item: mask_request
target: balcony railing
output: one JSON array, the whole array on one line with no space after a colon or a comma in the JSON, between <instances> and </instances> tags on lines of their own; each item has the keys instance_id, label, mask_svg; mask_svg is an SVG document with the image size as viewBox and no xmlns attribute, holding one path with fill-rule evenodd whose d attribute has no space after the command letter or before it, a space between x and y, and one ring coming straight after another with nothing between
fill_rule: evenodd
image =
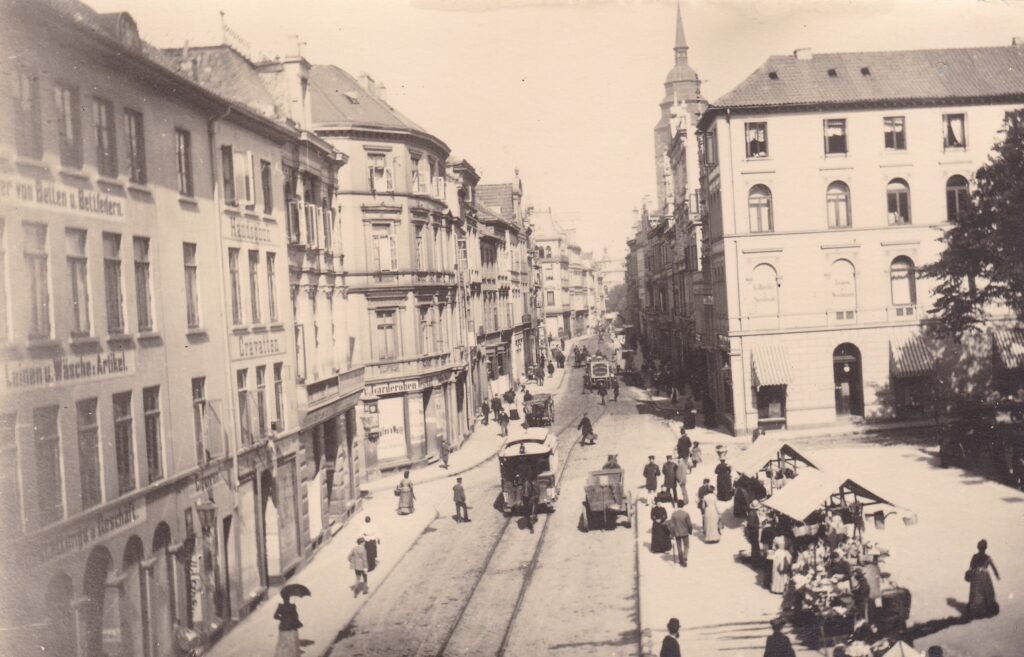
<instances>
[{"instance_id":1,"label":"balcony railing","mask_svg":"<svg viewBox=\"0 0 1024 657\"><path fill-rule=\"evenodd\" d=\"M457 364L452 353L444 353L400 359L388 362L380 362L368 364L365 370L365 379L374 380L386 378L409 377L431 374Z\"/></svg>"},{"instance_id":2,"label":"balcony railing","mask_svg":"<svg viewBox=\"0 0 1024 657\"><path fill-rule=\"evenodd\" d=\"M378 271L376 272L352 272L348 273L351 289L402 287L440 286L454 286L456 282L456 274L452 272L398 271Z\"/></svg>"}]
</instances>

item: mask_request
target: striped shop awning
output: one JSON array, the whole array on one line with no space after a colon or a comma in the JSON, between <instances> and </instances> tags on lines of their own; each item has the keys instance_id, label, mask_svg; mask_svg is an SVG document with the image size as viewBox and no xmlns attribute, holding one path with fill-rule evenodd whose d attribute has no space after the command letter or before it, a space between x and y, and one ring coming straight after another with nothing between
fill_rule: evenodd
<instances>
[{"instance_id":1,"label":"striped shop awning","mask_svg":"<svg viewBox=\"0 0 1024 657\"><path fill-rule=\"evenodd\" d=\"M890 341L891 365L891 375L896 378L912 377L932 374L934 367L934 357L921 335L917 334L911 336Z\"/></svg>"},{"instance_id":2,"label":"striped shop awning","mask_svg":"<svg viewBox=\"0 0 1024 657\"><path fill-rule=\"evenodd\" d=\"M1024 329L1018 328L996 327L993 331L995 350L1000 363L1007 369L1015 369L1024 366Z\"/></svg>"},{"instance_id":3,"label":"striped shop awning","mask_svg":"<svg viewBox=\"0 0 1024 657\"><path fill-rule=\"evenodd\" d=\"M788 385L791 380L791 369L787 353L783 347L776 345L760 345L752 348L751 354L752 366L752 380L755 388L778 385Z\"/></svg>"}]
</instances>

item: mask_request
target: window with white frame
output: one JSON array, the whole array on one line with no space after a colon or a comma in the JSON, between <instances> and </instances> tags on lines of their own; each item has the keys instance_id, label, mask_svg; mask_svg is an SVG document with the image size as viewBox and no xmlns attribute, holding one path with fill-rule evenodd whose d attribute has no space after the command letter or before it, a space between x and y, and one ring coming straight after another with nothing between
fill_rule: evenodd
<instances>
[{"instance_id":1,"label":"window with white frame","mask_svg":"<svg viewBox=\"0 0 1024 657\"><path fill-rule=\"evenodd\" d=\"M278 430L284 429L284 399L283 376L283 363L278 362L273 364L275 419L278 424Z\"/></svg>"},{"instance_id":2,"label":"window with white frame","mask_svg":"<svg viewBox=\"0 0 1024 657\"><path fill-rule=\"evenodd\" d=\"M890 270L891 302L893 306L897 306L897 315L913 315L912 306L916 305L916 272L913 260L905 256L900 256L891 261Z\"/></svg>"},{"instance_id":3,"label":"window with white frame","mask_svg":"<svg viewBox=\"0 0 1024 657\"><path fill-rule=\"evenodd\" d=\"M58 142L61 165L68 167L78 168L82 167L82 141L79 93L77 88L59 84L54 87L57 114Z\"/></svg>"},{"instance_id":4,"label":"window with white frame","mask_svg":"<svg viewBox=\"0 0 1024 657\"><path fill-rule=\"evenodd\" d=\"M392 224L388 223L372 224L371 239L371 255L373 264L376 271L397 271L397 245L394 237Z\"/></svg>"},{"instance_id":5,"label":"window with white frame","mask_svg":"<svg viewBox=\"0 0 1024 657\"><path fill-rule=\"evenodd\" d=\"M251 302L251 319L252 323L257 324L261 322L261 316L260 277L259 269L260 263L260 254L258 250L250 250L248 254L250 298Z\"/></svg>"},{"instance_id":6,"label":"window with white frame","mask_svg":"<svg viewBox=\"0 0 1024 657\"><path fill-rule=\"evenodd\" d=\"M163 478L162 442L160 421L160 386L143 387L143 399L144 421L148 482L153 482Z\"/></svg>"},{"instance_id":7,"label":"window with white frame","mask_svg":"<svg viewBox=\"0 0 1024 657\"><path fill-rule=\"evenodd\" d=\"M961 113L956 114L943 114L943 145L945 149L962 149L966 147L965 115Z\"/></svg>"},{"instance_id":8,"label":"window with white frame","mask_svg":"<svg viewBox=\"0 0 1024 657\"><path fill-rule=\"evenodd\" d=\"M221 145L221 163L223 194L225 204L234 206L237 202L237 193L235 185L234 153L232 145Z\"/></svg>"},{"instance_id":9,"label":"window with white frame","mask_svg":"<svg viewBox=\"0 0 1024 657\"><path fill-rule=\"evenodd\" d=\"M180 194L191 197L194 193L194 188L191 147L191 136L189 131L179 128L175 130L175 147L178 190Z\"/></svg>"},{"instance_id":10,"label":"window with white frame","mask_svg":"<svg viewBox=\"0 0 1024 657\"><path fill-rule=\"evenodd\" d=\"M47 231L46 225L25 223L23 227L24 238L23 245L23 256L28 276L30 315L29 336L36 338L49 338L51 334L49 281L48 276Z\"/></svg>"},{"instance_id":11,"label":"window with white frame","mask_svg":"<svg viewBox=\"0 0 1024 657\"><path fill-rule=\"evenodd\" d=\"M750 230L753 233L773 232L772 193L766 185L755 185L750 190L748 196L748 207Z\"/></svg>"},{"instance_id":12,"label":"window with white frame","mask_svg":"<svg viewBox=\"0 0 1024 657\"><path fill-rule=\"evenodd\" d=\"M188 328L200 328L199 286L197 252L197 246L193 243L183 243L183 253L187 324Z\"/></svg>"},{"instance_id":13,"label":"window with white frame","mask_svg":"<svg viewBox=\"0 0 1024 657\"><path fill-rule=\"evenodd\" d=\"M67 262L71 299L71 334L77 336L89 335L91 330L87 256L87 234L85 230L68 228L65 232L66 238Z\"/></svg>"},{"instance_id":14,"label":"window with white frame","mask_svg":"<svg viewBox=\"0 0 1024 657\"><path fill-rule=\"evenodd\" d=\"M884 148L888 151L897 151L906 150L906 142L905 119L903 116L894 116L892 117L883 117Z\"/></svg>"},{"instance_id":15,"label":"window with white frame","mask_svg":"<svg viewBox=\"0 0 1024 657\"><path fill-rule=\"evenodd\" d=\"M256 382L257 432L259 436L266 435L269 425L267 403L267 392L266 369L266 365L256 366Z\"/></svg>"},{"instance_id":16,"label":"window with white frame","mask_svg":"<svg viewBox=\"0 0 1024 657\"><path fill-rule=\"evenodd\" d=\"M266 255L266 268L268 296L268 317L270 322L275 322L279 320L278 311L276 281L276 254L269 252Z\"/></svg>"},{"instance_id":17,"label":"window with white frame","mask_svg":"<svg viewBox=\"0 0 1024 657\"><path fill-rule=\"evenodd\" d=\"M378 360L392 360L398 357L398 346L395 319L396 315L395 310L375 311L374 357Z\"/></svg>"},{"instance_id":18,"label":"window with white frame","mask_svg":"<svg viewBox=\"0 0 1024 657\"><path fill-rule=\"evenodd\" d=\"M149 238L141 237L133 237L134 271L136 294L136 306L139 332L153 331L154 326L149 248L150 244Z\"/></svg>"},{"instance_id":19,"label":"window with white frame","mask_svg":"<svg viewBox=\"0 0 1024 657\"><path fill-rule=\"evenodd\" d=\"M424 227L422 224L414 224L414 235L416 260L415 267L417 271L427 271L428 269L426 258L426 253Z\"/></svg>"},{"instance_id":20,"label":"window with white frame","mask_svg":"<svg viewBox=\"0 0 1024 657\"><path fill-rule=\"evenodd\" d=\"M421 156L414 154L410 157L411 162L410 166L411 180L411 189L413 193L418 193L422 192L421 183L422 185L420 168Z\"/></svg>"},{"instance_id":21,"label":"window with white frame","mask_svg":"<svg viewBox=\"0 0 1024 657\"><path fill-rule=\"evenodd\" d=\"M394 190L393 174L387 153L371 152L368 155L369 184L371 193L384 192L389 192Z\"/></svg>"},{"instance_id":22,"label":"window with white frame","mask_svg":"<svg viewBox=\"0 0 1024 657\"><path fill-rule=\"evenodd\" d=\"M824 122L824 149L826 155L846 154L848 152L846 119L826 119Z\"/></svg>"},{"instance_id":23,"label":"window with white frame","mask_svg":"<svg viewBox=\"0 0 1024 657\"><path fill-rule=\"evenodd\" d=\"M97 166L99 174L106 177L115 178L118 173L114 106L110 101L96 97L93 103L93 114L97 153Z\"/></svg>"},{"instance_id":24,"label":"window with white frame","mask_svg":"<svg viewBox=\"0 0 1024 657\"><path fill-rule=\"evenodd\" d=\"M124 110L125 126L125 131L127 150L129 179L131 183L143 184L147 183L146 153L143 114L135 110L127 108Z\"/></svg>"},{"instance_id":25,"label":"window with white frame","mask_svg":"<svg viewBox=\"0 0 1024 657\"><path fill-rule=\"evenodd\" d=\"M124 494L134 489L136 485L135 472L135 459L132 407L132 392L127 392L113 394L113 410L115 454L118 477L118 494Z\"/></svg>"},{"instance_id":26,"label":"window with white frame","mask_svg":"<svg viewBox=\"0 0 1024 657\"><path fill-rule=\"evenodd\" d=\"M122 284L121 261L121 235L112 233L103 233L104 267L104 277L106 302L107 328L109 334L120 334L125 332L123 291Z\"/></svg>"},{"instance_id":27,"label":"window with white frame","mask_svg":"<svg viewBox=\"0 0 1024 657\"><path fill-rule=\"evenodd\" d=\"M239 326L243 321L242 298L240 275L240 250L237 248L228 248L229 264L229 274L231 295L232 323Z\"/></svg>"},{"instance_id":28,"label":"window with white frame","mask_svg":"<svg viewBox=\"0 0 1024 657\"><path fill-rule=\"evenodd\" d=\"M827 201L827 216L829 228L849 228L852 224L850 197L850 191L848 185L841 181L835 181L828 185L826 203Z\"/></svg>"},{"instance_id":29,"label":"window with white frame","mask_svg":"<svg viewBox=\"0 0 1024 657\"><path fill-rule=\"evenodd\" d=\"M946 185L947 217L947 221L953 222L962 216L971 206L970 192L968 180L964 176L958 175L954 175L947 180Z\"/></svg>"},{"instance_id":30,"label":"window with white frame","mask_svg":"<svg viewBox=\"0 0 1024 657\"><path fill-rule=\"evenodd\" d=\"M745 131L746 153L747 158L765 158L768 156L767 133L767 122L750 122L745 124Z\"/></svg>"},{"instance_id":31,"label":"window with white frame","mask_svg":"<svg viewBox=\"0 0 1024 657\"><path fill-rule=\"evenodd\" d=\"M887 186L887 215L889 225L905 225L911 223L909 196L909 186L905 180L897 178L890 181Z\"/></svg>"},{"instance_id":32,"label":"window with white frame","mask_svg":"<svg viewBox=\"0 0 1024 657\"><path fill-rule=\"evenodd\" d=\"M78 464L82 509L88 509L102 502L102 487L98 422L97 415L97 398L76 401L78 448Z\"/></svg>"}]
</instances>

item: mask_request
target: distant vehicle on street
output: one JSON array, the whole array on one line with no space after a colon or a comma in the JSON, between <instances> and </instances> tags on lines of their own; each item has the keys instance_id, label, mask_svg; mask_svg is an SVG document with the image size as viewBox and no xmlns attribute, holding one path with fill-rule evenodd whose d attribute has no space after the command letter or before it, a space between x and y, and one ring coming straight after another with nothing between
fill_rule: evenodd
<instances>
[{"instance_id":1,"label":"distant vehicle on street","mask_svg":"<svg viewBox=\"0 0 1024 657\"><path fill-rule=\"evenodd\" d=\"M551 426L555 420L554 401L550 394L538 393L532 399L523 402L526 415L526 421L529 427L542 427Z\"/></svg>"},{"instance_id":2,"label":"distant vehicle on street","mask_svg":"<svg viewBox=\"0 0 1024 657\"><path fill-rule=\"evenodd\" d=\"M588 476L585 487L585 496L581 518L581 528L586 531L593 527L614 528L619 515L625 516L625 527L632 527L635 511L632 492L627 489L624 482L624 471L618 463L616 455L610 455L602 469L591 472Z\"/></svg>"},{"instance_id":3,"label":"distant vehicle on street","mask_svg":"<svg viewBox=\"0 0 1024 657\"><path fill-rule=\"evenodd\" d=\"M556 436L546 427L531 427L509 437L499 452L499 462L502 490L502 509L505 514L532 512L526 507L531 503L553 510L558 497L557 481L558 463Z\"/></svg>"},{"instance_id":4,"label":"distant vehicle on street","mask_svg":"<svg viewBox=\"0 0 1024 657\"><path fill-rule=\"evenodd\" d=\"M587 362L587 367L584 377L584 388L587 390L594 390L602 385L607 391L611 389L613 380L615 379L615 365L610 361L602 357L596 356L591 358Z\"/></svg>"},{"instance_id":5,"label":"distant vehicle on street","mask_svg":"<svg viewBox=\"0 0 1024 657\"><path fill-rule=\"evenodd\" d=\"M957 403L952 410L953 421L947 425L940 448L940 463L943 467L958 466L981 462L987 459L995 469L997 474L1013 485L1024 490L1024 402L1012 400L995 402L966 401Z\"/></svg>"}]
</instances>

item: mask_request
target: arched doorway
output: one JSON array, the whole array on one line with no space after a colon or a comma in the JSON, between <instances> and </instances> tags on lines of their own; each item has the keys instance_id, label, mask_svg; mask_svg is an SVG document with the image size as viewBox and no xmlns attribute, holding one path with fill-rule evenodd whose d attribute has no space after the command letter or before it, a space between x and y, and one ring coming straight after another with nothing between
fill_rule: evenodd
<instances>
[{"instance_id":1,"label":"arched doorway","mask_svg":"<svg viewBox=\"0 0 1024 657\"><path fill-rule=\"evenodd\" d=\"M116 608L118 602L116 595L107 596L107 580L112 563L112 559L108 550L101 546L93 549L86 563L83 585L83 591L86 601L84 612L84 623L86 648L85 653L91 655L117 655L120 651L120 620Z\"/></svg>"},{"instance_id":2,"label":"arched doorway","mask_svg":"<svg viewBox=\"0 0 1024 657\"><path fill-rule=\"evenodd\" d=\"M162 521L155 530L152 545L153 566L149 595L151 625L150 630L150 654L156 657L172 657L175 653L173 629L174 617L174 562L169 550L171 542L170 527Z\"/></svg>"},{"instance_id":3,"label":"arched doorway","mask_svg":"<svg viewBox=\"0 0 1024 657\"><path fill-rule=\"evenodd\" d=\"M72 605L73 593L73 583L71 579L66 573L60 572L51 579L47 589L45 601L48 624L45 631L41 634L41 641L44 654L56 657L74 657L76 653L75 620Z\"/></svg>"},{"instance_id":4,"label":"arched doorway","mask_svg":"<svg viewBox=\"0 0 1024 657\"><path fill-rule=\"evenodd\" d=\"M126 544L122 561L122 573L124 578L121 594L122 600L120 612L121 620L122 650L120 654L126 657L149 657L148 645L149 641L149 623L144 576L141 562L144 556L144 548L142 540L137 536L132 536Z\"/></svg>"},{"instance_id":5,"label":"arched doorway","mask_svg":"<svg viewBox=\"0 0 1024 657\"><path fill-rule=\"evenodd\" d=\"M837 417L856 416L863 416L864 412L861 356L858 348L851 343L844 343L835 348L833 355L833 362L835 393L835 405Z\"/></svg>"}]
</instances>

